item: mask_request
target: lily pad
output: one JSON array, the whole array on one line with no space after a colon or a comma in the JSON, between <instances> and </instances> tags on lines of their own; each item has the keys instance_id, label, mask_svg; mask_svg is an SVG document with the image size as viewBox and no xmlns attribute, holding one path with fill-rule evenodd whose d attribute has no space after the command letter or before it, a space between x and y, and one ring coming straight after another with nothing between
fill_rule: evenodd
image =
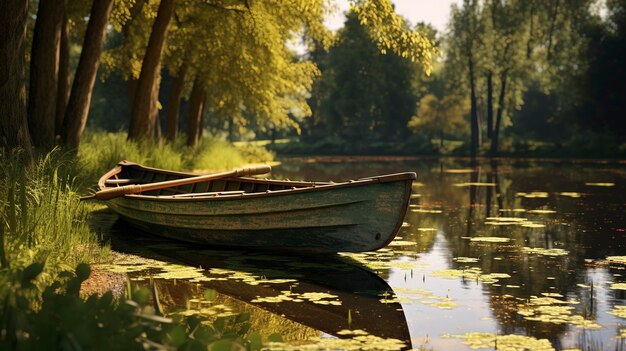
<instances>
[{"instance_id":1,"label":"lily pad","mask_svg":"<svg viewBox=\"0 0 626 351\"><path fill-rule=\"evenodd\" d=\"M527 254L534 254L546 256L565 256L569 254L569 252L565 250L557 248L548 249L542 248L537 248L523 247L521 251Z\"/></svg>"},{"instance_id":2,"label":"lily pad","mask_svg":"<svg viewBox=\"0 0 626 351\"><path fill-rule=\"evenodd\" d=\"M519 351L555 351L549 340L545 339L537 339L533 337L513 334L505 335L498 335L493 333L473 332L467 332L469 333L455 335L445 334L443 338L453 338L464 339L463 343L473 349L493 349L497 347L498 350Z\"/></svg>"}]
</instances>

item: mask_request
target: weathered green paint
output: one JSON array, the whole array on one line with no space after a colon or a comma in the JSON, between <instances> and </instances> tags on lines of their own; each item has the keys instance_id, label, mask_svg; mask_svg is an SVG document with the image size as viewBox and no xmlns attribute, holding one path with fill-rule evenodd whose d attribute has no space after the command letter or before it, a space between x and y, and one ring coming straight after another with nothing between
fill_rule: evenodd
<instances>
[{"instance_id":1,"label":"weathered green paint","mask_svg":"<svg viewBox=\"0 0 626 351\"><path fill-rule=\"evenodd\" d=\"M212 245L239 247L324 252L355 252L377 250L387 245L395 236L404 216L410 195L412 181L415 177L414 172L395 176L388 180L374 178L345 183L304 186L270 192L254 192L232 195L186 198L152 195L130 195L110 200L106 203L110 208L135 226L148 232L174 239ZM252 179L228 178L229 184L244 182L256 182ZM153 179L164 179L162 174ZM201 186L194 191L202 192Z\"/></svg>"}]
</instances>

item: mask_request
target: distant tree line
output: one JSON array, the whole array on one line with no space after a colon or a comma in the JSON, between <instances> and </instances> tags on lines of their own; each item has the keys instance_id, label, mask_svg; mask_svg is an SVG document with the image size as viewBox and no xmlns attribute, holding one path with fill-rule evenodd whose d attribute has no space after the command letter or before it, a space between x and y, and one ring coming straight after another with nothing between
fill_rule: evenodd
<instances>
[{"instance_id":1,"label":"distant tree line","mask_svg":"<svg viewBox=\"0 0 626 351\"><path fill-rule=\"evenodd\" d=\"M448 31L444 36L425 24L419 24L414 28L439 44L442 54L434 66L431 77L424 76L416 64L395 55L384 55L357 24L354 14L350 15L328 52L315 47L308 53L321 69L322 75L314 84L309 103L313 111L312 117L303 121L303 142L315 143L331 136L352 143L384 141L391 144L405 142L409 132L435 139L441 149L446 138L465 140L464 151L471 155L501 155L501 138L514 139L520 152L532 141L550 142L554 148L560 146L573 150L556 152L575 154L592 142L605 142L619 152L626 153L626 121L622 116L626 108L625 51L626 41L626 1L612 0L603 4L592 0L563 1L517 0L465 0L462 4L452 7ZM581 144L581 139L590 141Z\"/></svg>"}]
</instances>

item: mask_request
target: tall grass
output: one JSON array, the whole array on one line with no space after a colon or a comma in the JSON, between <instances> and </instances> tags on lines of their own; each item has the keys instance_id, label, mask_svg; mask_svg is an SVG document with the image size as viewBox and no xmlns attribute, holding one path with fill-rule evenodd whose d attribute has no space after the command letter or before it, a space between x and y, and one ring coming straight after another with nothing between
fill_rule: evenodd
<instances>
[{"instance_id":1,"label":"tall grass","mask_svg":"<svg viewBox=\"0 0 626 351\"><path fill-rule=\"evenodd\" d=\"M34 262L44 263L45 270L40 279L42 284L49 283L58 272L72 268L78 263L92 261L106 251L97 244L97 236L91 232L87 224L88 208L79 202L79 197L75 190L75 180L73 176L74 162L66 155L56 150L30 164L25 164L17 153L0 152L0 258L2 265L1 275L20 269Z\"/></svg>"},{"instance_id":2,"label":"tall grass","mask_svg":"<svg viewBox=\"0 0 626 351\"><path fill-rule=\"evenodd\" d=\"M97 261L106 254L107 248L99 245L97 236L88 226L88 214L96 205L80 202L79 193L85 191L82 184L94 183L99 176L121 160L126 159L161 168L197 170L221 170L245 164L271 161L274 156L258 146L237 148L229 143L205 139L197 148L191 149L184 146L181 140L171 144L152 141L128 142L123 134L94 133L88 135L77 156L56 150L30 163L26 163L18 152L7 152L0 149L0 350L7 349L37 350L44 348L55 349L144 349L149 346L154 349L207 349L208 345L226 345L225 349L260 348L260 336L249 340L243 338L250 326L244 315L218 319L212 326L204 326L192 318L176 321L146 313L147 289L132 294L133 301L114 302L110 293L100 297L92 296L84 302L79 296L80 285L89 275L88 265L78 263Z\"/></svg>"},{"instance_id":3,"label":"tall grass","mask_svg":"<svg viewBox=\"0 0 626 351\"><path fill-rule=\"evenodd\" d=\"M175 170L220 171L252 163L270 162L275 156L261 146L243 144L236 146L228 142L207 138L203 138L197 146L192 148L186 146L182 137L172 143L164 141L146 140L137 142L127 140L125 133L110 133L97 132L87 134L80 147L78 155L81 179L86 179L93 182L101 175L110 169L121 160L128 160L148 166Z\"/></svg>"}]
</instances>

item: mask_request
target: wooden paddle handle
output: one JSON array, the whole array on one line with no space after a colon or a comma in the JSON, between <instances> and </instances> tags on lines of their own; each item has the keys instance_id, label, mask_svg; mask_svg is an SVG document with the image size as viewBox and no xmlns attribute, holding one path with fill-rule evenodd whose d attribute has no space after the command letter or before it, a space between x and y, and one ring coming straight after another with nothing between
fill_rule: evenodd
<instances>
[{"instance_id":1,"label":"wooden paddle handle","mask_svg":"<svg viewBox=\"0 0 626 351\"><path fill-rule=\"evenodd\" d=\"M142 189L142 185L127 185L120 187L113 187L101 190L95 193L91 198L99 200L108 200L130 194L140 193L145 190Z\"/></svg>"},{"instance_id":2,"label":"wooden paddle handle","mask_svg":"<svg viewBox=\"0 0 626 351\"><path fill-rule=\"evenodd\" d=\"M100 190L91 196L80 198L83 200L87 199L108 200L126 195L140 193L145 191L149 191L178 186L191 184L206 181L230 177L234 177L248 175L255 175L267 173L271 171L271 167L268 165L260 165L258 166L253 166L236 169L231 171L185 178L180 179L153 183L128 185L119 187L113 187Z\"/></svg>"}]
</instances>

